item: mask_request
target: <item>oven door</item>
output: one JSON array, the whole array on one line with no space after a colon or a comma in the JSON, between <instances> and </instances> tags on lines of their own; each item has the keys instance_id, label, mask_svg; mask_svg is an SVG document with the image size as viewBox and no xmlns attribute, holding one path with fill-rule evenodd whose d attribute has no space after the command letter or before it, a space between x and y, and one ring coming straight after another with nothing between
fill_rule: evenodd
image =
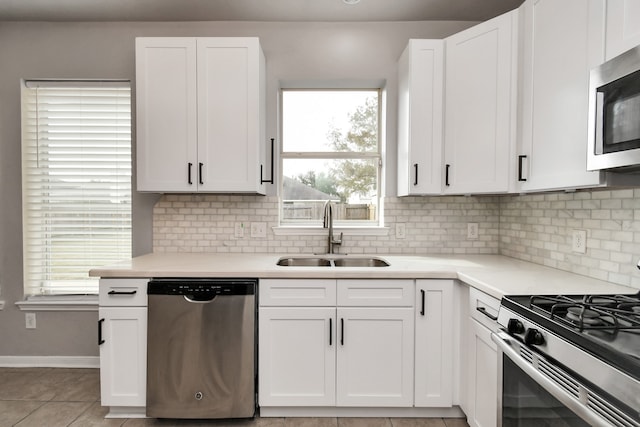
<instances>
[{"instance_id":1,"label":"oven door","mask_svg":"<svg viewBox=\"0 0 640 427\"><path fill-rule=\"evenodd\" d=\"M499 402L498 425L503 427L540 425L567 426L636 426L632 420L616 419L617 415L604 415L609 419L605 419L588 404L588 396L595 395L564 370L530 349L518 340L513 338L502 330L492 334L492 340L498 345L499 367L498 390Z\"/></svg>"}]
</instances>

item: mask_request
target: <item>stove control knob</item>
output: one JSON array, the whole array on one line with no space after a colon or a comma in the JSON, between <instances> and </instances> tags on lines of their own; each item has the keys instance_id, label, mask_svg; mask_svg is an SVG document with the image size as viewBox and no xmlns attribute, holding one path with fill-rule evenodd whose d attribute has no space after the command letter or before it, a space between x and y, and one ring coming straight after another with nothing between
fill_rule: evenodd
<instances>
[{"instance_id":1,"label":"stove control knob","mask_svg":"<svg viewBox=\"0 0 640 427\"><path fill-rule=\"evenodd\" d=\"M542 345L546 342L543 335L539 330L532 328L528 329L527 329L524 336L524 340L525 344L530 345Z\"/></svg>"},{"instance_id":2,"label":"stove control knob","mask_svg":"<svg viewBox=\"0 0 640 427\"><path fill-rule=\"evenodd\" d=\"M507 332L510 334L521 334L525 332L525 329L523 323L519 320L514 318L510 318L508 322L507 327Z\"/></svg>"}]
</instances>

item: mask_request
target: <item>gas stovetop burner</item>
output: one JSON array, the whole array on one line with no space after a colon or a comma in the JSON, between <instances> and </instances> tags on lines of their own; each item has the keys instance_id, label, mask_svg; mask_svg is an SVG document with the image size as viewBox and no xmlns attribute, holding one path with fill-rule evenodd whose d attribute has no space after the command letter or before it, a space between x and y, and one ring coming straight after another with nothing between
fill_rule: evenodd
<instances>
[{"instance_id":1,"label":"gas stovetop burner","mask_svg":"<svg viewBox=\"0 0 640 427\"><path fill-rule=\"evenodd\" d=\"M617 295L571 296L530 296L530 308L538 312L571 328L575 328L579 331L590 330L601 330L614 333L620 330L640 330L640 298L636 296Z\"/></svg>"}]
</instances>

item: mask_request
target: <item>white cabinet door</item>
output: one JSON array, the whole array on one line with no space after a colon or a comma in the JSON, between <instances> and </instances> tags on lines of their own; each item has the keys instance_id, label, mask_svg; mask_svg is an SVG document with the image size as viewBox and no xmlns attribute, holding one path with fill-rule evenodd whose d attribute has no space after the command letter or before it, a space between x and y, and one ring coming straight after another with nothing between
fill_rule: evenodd
<instances>
[{"instance_id":1,"label":"white cabinet door","mask_svg":"<svg viewBox=\"0 0 640 427\"><path fill-rule=\"evenodd\" d=\"M398 196L433 194L439 194L443 191L441 185L443 130L443 96L444 44L443 40L423 40L411 39L399 60L398 67L399 90L398 111Z\"/></svg>"},{"instance_id":2,"label":"white cabinet door","mask_svg":"<svg viewBox=\"0 0 640 427\"><path fill-rule=\"evenodd\" d=\"M516 129L517 33L517 10L500 16L446 38L445 87L445 149L444 192L458 194L508 192L514 176L513 171Z\"/></svg>"},{"instance_id":3,"label":"white cabinet door","mask_svg":"<svg viewBox=\"0 0 640 427\"><path fill-rule=\"evenodd\" d=\"M589 70L603 61L604 43L604 3L598 0L529 0L522 5L523 47L522 70L522 127L520 155L524 157L521 190L527 191L590 187L601 185L603 176L600 172L586 172L588 118L588 88Z\"/></svg>"},{"instance_id":4,"label":"white cabinet door","mask_svg":"<svg viewBox=\"0 0 640 427\"><path fill-rule=\"evenodd\" d=\"M493 427L497 425L498 403L498 363L497 348L491 339L491 331L473 319L469 319L470 325L470 337L469 358L471 362L469 381L469 400L470 414L466 414L471 427Z\"/></svg>"},{"instance_id":5,"label":"white cabinet door","mask_svg":"<svg viewBox=\"0 0 640 427\"><path fill-rule=\"evenodd\" d=\"M453 297L453 282L449 280L416 280L415 336L415 407L452 407L453 391Z\"/></svg>"},{"instance_id":6,"label":"white cabinet door","mask_svg":"<svg viewBox=\"0 0 640 427\"><path fill-rule=\"evenodd\" d=\"M141 191L177 192L197 190L197 139L196 122L197 118L196 59L196 38L136 38L136 79L137 189Z\"/></svg>"},{"instance_id":7,"label":"white cabinet door","mask_svg":"<svg viewBox=\"0 0 640 427\"><path fill-rule=\"evenodd\" d=\"M260 174L260 162L264 157L265 113L265 59L257 38L197 38L198 124L198 168L201 173L198 190L212 192L264 192Z\"/></svg>"},{"instance_id":8,"label":"white cabinet door","mask_svg":"<svg viewBox=\"0 0 640 427\"><path fill-rule=\"evenodd\" d=\"M409 407L413 405L413 343L414 337L413 308L339 308L337 312L338 327L337 360L337 405L348 407Z\"/></svg>"},{"instance_id":9,"label":"white cabinet door","mask_svg":"<svg viewBox=\"0 0 640 427\"><path fill-rule=\"evenodd\" d=\"M334 406L336 402L335 395L336 362L335 351L337 343L335 319L336 309L324 307L291 308L283 307L259 307L259 402L260 406Z\"/></svg>"},{"instance_id":10,"label":"white cabinet door","mask_svg":"<svg viewBox=\"0 0 640 427\"><path fill-rule=\"evenodd\" d=\"M264 193L264 185L260 176L265 144L265 61L258 38L136 38L137 149L138 191L175 192L235 192Z\"/></svg>"},{"instance_id":11,"label":"white cabinet door","mask_svg":"<svg viewBox=\"0 0 640 427\"><path fill-rule=\"evenodd\" d=\"M640 45L640 1L636 0L606 0L606 61L636 46Z\"/></svg>"},{"instance_id":12,"label":"white cabinet door","mask_svg":"<svg viewBox=\"0 0 640 427\"><path fill-rule=\"evenodd\" d=\"M146 355L147 333L147 307L100 307L99 312L99 327L101 332L100 357L101 402L103 406L121 406L142 407L146 406Z\"/></svg>"}]
</instances>

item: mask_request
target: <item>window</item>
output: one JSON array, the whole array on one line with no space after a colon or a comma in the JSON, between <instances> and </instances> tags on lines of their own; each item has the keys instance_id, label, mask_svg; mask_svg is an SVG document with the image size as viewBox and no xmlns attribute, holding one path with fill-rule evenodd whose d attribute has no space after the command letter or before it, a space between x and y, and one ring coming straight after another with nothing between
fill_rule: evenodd
<instances>
[{"instance_id":1,"label":"window","mask_svg":"<svg viewBox=\"0 0 640 427\"><path fill-rule=\"evenodd\" d=\"M97 294L98 286L97 279L88 277L88 269L131 257L131 115L130 86L127 82L26 81L22 88L22 141L23 251L25 295L76 294Z\"/></svg>"},{"instance_id":2,"label":"window","mask_svg":"<svg viewBox=\"0 0 640 427\"><path fill-rule=\"evenodd\" d=\"M334 203L334 220L336 225L347 226L379 226L380 199L379 188L381 164L379 129L380 117L380 90L316 90L282 89L282 154L281 225L322 225L324 206L327 201Z\"/></svg>"}]
</instances>

